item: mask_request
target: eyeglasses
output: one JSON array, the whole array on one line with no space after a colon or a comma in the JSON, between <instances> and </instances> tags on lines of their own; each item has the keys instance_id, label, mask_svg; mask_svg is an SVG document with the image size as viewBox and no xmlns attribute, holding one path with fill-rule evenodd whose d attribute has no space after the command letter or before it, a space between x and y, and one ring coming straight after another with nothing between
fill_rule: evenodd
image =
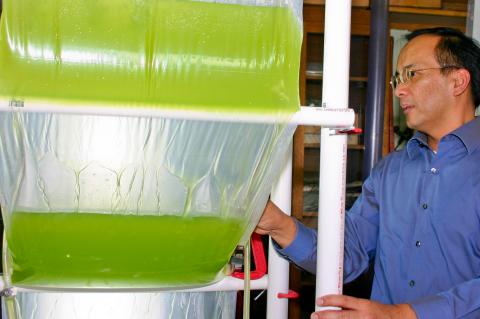
<instances>
[{"instance_id":1,"label":"eyeglasses","mask_svg":"<svg viewBox=\"0 0 480 319\"><path fill-rule=\"evenodd\" d=\"M459 66L455 65L445 65L447 66L418 69L409 69L408 67L403 69L401 73L396 72L391 78L390 84L393 90L395 90L397 86L401 83L401 84L405 84L410 81L412 80L412 79L416 74L416 72L436 69L441 70L449 68L460 68Z\"/></svg>"}]
</instances>

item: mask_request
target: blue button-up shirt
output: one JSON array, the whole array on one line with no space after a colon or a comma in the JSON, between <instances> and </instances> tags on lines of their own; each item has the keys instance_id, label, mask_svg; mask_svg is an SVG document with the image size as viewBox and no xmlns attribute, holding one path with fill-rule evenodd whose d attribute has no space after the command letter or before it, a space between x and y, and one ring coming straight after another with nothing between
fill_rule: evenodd
<instances>
[{"instance_id":1,"label":"blue button-up shirt","mask_svg":"<svg viewBox=\"0 0 480 319\"><path fill-rule=\"evenodd\" d=\"M441 139L436 153L428 147L426 134L417 132L409 142L404 150L392 153L382 160L372 171L371 176L364 182L362 194L346 215L345 228L345 249L344 274L346 282L353 280L367 269L370 260L374 259L375 275L370 299L389 304L410 303L420 319L459 318L480 318L480 118L476 118ZM316 231L297 223L297 236L289 246L279 251L301 267L311 272L316 272Z\"/></svg>"}]
</instances>

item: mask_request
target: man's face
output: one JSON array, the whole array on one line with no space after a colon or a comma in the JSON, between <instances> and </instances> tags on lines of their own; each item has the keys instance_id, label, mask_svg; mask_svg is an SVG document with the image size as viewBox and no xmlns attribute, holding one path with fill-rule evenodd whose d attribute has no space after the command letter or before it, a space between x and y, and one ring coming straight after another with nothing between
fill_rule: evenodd
<instances>
[{"instance_id":1,"label":"man's face","mask_svg":"<svg viewBox=\"0 0 480 319\"><path fill-rule=\"evenodd\" d=\"M452 110L452 106L454 102L451 92L451 86L449 86L448 76L442 75L440 68L435 56L435 48L440 38L438 36L426 35L422 35L413 39L401 50L397 65L397 72L404 75L403 79L408 81L404 83L398 83L394 93L399 99L403 111L406 117L407 126L413 129L418 130L430 135L438 128L438 125L444 125L449 119L449 115Z\"/></svg>"}]
</instances>

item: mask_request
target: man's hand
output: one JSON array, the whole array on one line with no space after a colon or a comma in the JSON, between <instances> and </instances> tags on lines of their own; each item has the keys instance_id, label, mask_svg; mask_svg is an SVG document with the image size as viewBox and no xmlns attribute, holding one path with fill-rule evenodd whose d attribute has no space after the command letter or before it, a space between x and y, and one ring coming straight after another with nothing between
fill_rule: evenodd
<instances>
[{"instance_id":1,"label":"man's hand","mask_svg":"<svg viewBox=\"0 0 480 319\"><path fill-rule=\"evenodd\" d=\"M341 307L343 310L330 310L314 312L311 316L312 319L398 319L418 319L413 309L408 304L388 305L364 299L362 299L340 295L328 295L317 299L317 305L324 306Z\"/></svg>"},{"instance_id":2,"label":"man's hand","mask_svg":"<svg viewBox=\"0 0 480 319\"><path fill-rule=\"evenodd\" d=\"M287 247L291 243L295 237L296 233L296 225L294 220L289 216L283 213L274 203L269 200L265 208L262 216L255 230L256 233L263 235L269 235L283 248Z\"/></svg>"}]
</instances>

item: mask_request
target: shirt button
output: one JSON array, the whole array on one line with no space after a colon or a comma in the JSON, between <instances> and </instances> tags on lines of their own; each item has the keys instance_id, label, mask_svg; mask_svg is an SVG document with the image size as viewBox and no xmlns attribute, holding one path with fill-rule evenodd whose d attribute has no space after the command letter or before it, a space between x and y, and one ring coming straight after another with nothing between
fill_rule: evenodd
<instances>
[{"instance_id":1,"label":"shirt button","mask_svg":"<svg viewBox=\"0 0 480 319\"><path fill-rule=\"evenodd\" d=\"M413 280L412 279L409 283L410 288L411 287L414 287L415 285L415 281Z\"/></svg>"},{"instance_id":2,"label":"shirt button","mask_svg":"<svg viewBox=\"0 0 480 319\"><path fill-rule=\"evenodd\" d=\"M415 247L420 247L421 246L421 242L420 241L416 241L415 245L417 246Z\"/></svg>"},{"instance_id":3,"label":"shirt button","mask_svg":"<svg viewBox=\"0 0 480 319\"><path fill-rule=\"evenodd\" d=\"M433 167L434 168L430 168L432 169L430 170L432 174L436 174L438 172L437 169Z\"/></svg>"},{"instance_id":4,"label":"shirt button","mask_svg":"<svg viewBox=\"0 0 480 319\"><path fill-rule=\"evenodd\" d=\"M427 203L423 203L425 204L422 204L422 208L425 209L429 208L428 207Z\"/></svg>"}]
</instances>

